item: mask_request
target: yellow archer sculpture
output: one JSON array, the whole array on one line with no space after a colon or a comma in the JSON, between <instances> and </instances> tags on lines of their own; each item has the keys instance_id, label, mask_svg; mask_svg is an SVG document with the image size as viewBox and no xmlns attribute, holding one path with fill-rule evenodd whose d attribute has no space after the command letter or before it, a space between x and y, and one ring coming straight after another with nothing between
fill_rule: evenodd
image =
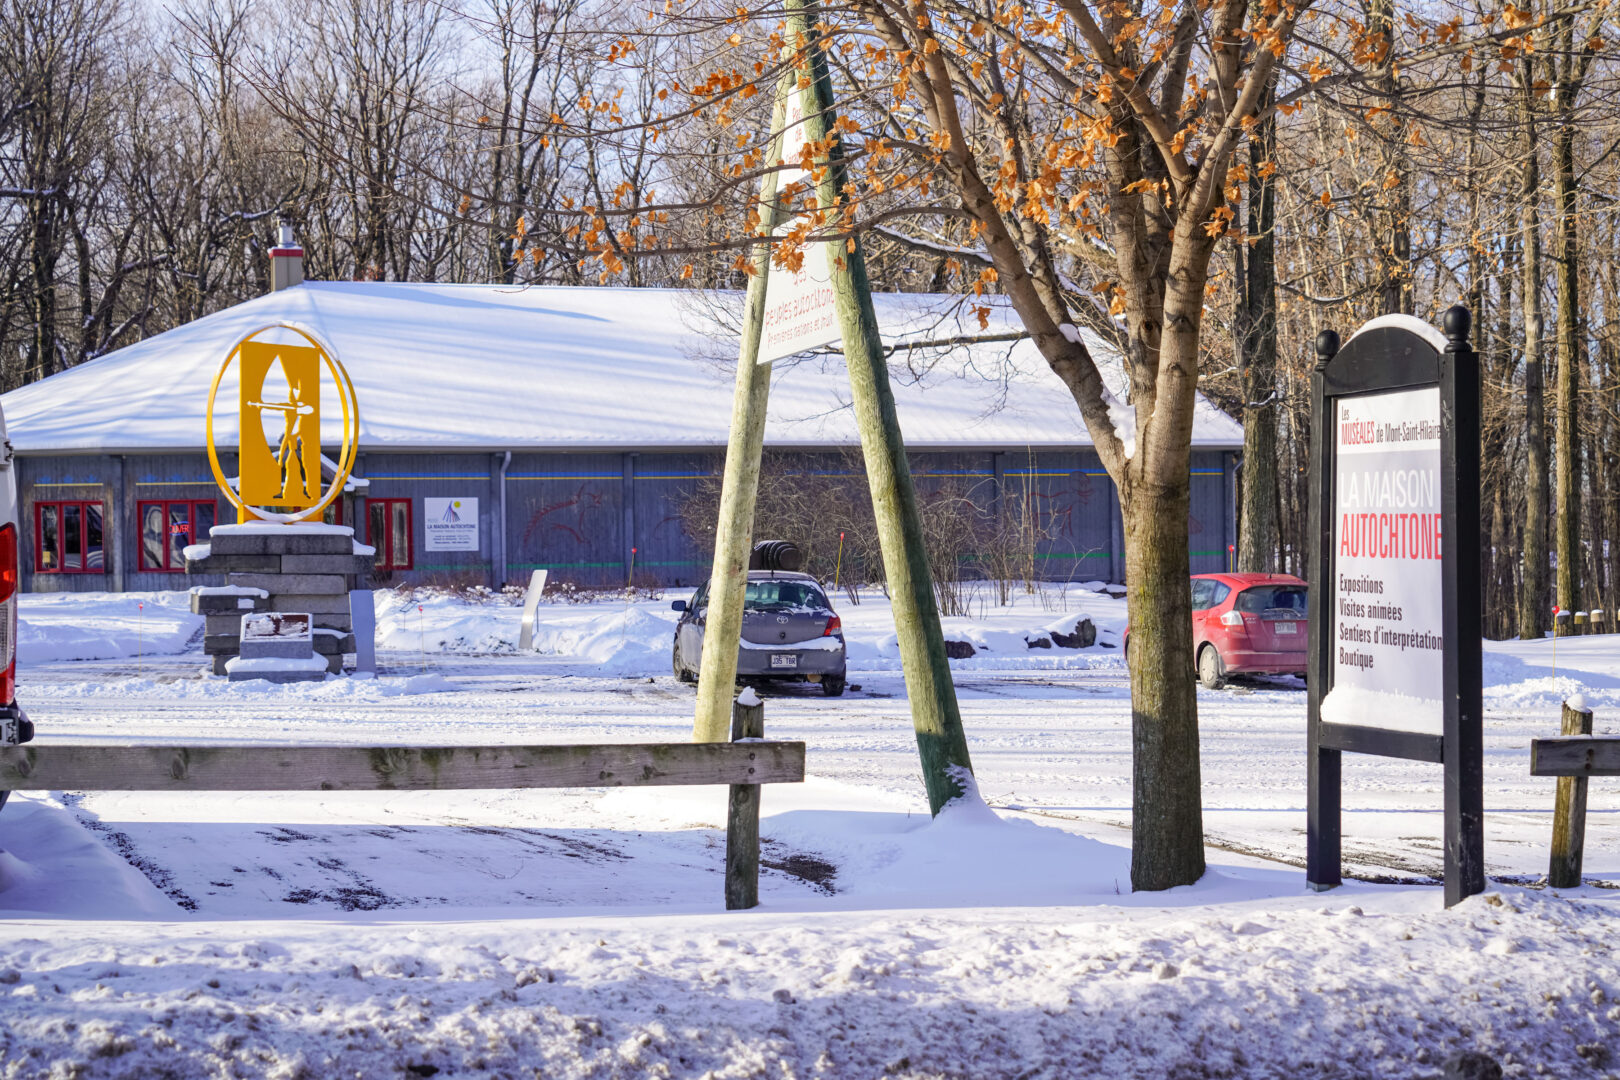
<instances>
[{"instance_id":1,"label":"yellow archer sculpture","mask_svg":"<svg viewBox=\"0 0 1620 1080\"><path fill-rule=\"evenodd\" d=\"M343 366L312 331L288 323L263 326L244 336L231 349L213 381L207 403L206 439L211 468L226 497L237 507L239 522L261 520L288 523L319 519L328 505L340 494L352 470L358 438L358 411L353 386ZM220 384L233 363L239 366L238 481L233 487L220 465L214 432L214 410ZM342 439L334 476L323 491L320 437L321 407L321 369L330 373L342 410ZM305 340L306 346L254 340L272 330L288 330ZM281 420L281 436L273 450L264 430L264 413Z\"/></svg>"}]
</instances>

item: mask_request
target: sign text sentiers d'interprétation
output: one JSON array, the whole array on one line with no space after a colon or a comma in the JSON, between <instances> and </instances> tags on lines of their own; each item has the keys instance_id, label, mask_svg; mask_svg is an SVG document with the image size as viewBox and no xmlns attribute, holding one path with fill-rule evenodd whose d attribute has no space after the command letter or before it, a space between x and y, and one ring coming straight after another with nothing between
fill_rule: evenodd
<instances>
[{"instance_id":1,"label":"sign text sentiers d'interpr\u00e9tation","mask_svg":"<svg viewBox=\"0 0 1620 1080\"><path fill-rule=\"evenodd\" d=\"M1324 721L1436 734L1442 733L1443 625L1440 390L1428 388L1338 398L1335 419L1336 460L1334 534L1332 690L1321 705Z\"/></svg>"},{"instance_id":2,"label":"sign text sentiers d'interpr\u00e9tation","mask_svg":"<svg viewBox=\"0 0 1620 1080\"><path fill-rule=\"evenodd\" d=\"M802 265L797 272L773 266L767 273L761 340L755 362L764 363L810 350L841 338L826 241L804 244ZM805 91L790 89L787 96L782 145L784 168L778 178L778 191L794 183L801 185L798 200L804 198L804 190L813 186L811 174L794 166L802 160L805 138L803 102ZM791 229L795 220L791 217L772 234L779 239Z\"/></svg>"}]
</instances>

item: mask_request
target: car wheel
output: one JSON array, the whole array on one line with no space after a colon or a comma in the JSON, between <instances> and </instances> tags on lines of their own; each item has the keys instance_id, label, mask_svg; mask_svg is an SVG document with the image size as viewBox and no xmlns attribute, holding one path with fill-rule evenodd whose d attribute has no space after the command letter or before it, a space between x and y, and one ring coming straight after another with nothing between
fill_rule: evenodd
<instances>
[{"instance_id":1,"label":"car wheel","mask_svg":"<svg viewBox=\"0 0 1620 1080\"><path fill-rule=\"evenodd\" d=\"M838 697L844 693L846 686L846 676L841 674L836 676L824 676L821 681L821 685L824 695L828 697Z\"/></svg>"},{"instance_id":2,"label":"car wheel","mask_svg":"<svg viewBox=\"0 0 1620 1080\"><path fill-rule=\"evenodd\" d=\"M672 664L673 672L678 681L682 683L692 683L696 681L690 672L681 663L680 651L678 643L672 648Z\"/></svg>"},{"instance_id":3,"label":"car wheel","mask_svg":"<svg viewBox=\"0 0 1620 1080\"><path fill-rule=\"evenodd\" d=\"M1199 657L1198 672L1200 682L1206 689L1217 690L1224 686L1225 680L1222 661L1215 646L1205 646Z\"/></svg>"}]
</instances>

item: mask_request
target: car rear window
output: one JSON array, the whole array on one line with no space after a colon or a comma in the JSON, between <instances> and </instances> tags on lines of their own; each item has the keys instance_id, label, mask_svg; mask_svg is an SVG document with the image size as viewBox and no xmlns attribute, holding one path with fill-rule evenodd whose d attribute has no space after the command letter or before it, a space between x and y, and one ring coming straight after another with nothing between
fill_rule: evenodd
<instances>
[{"instance_id":1,"label":"car rear window","mask_svg":"<svg viewBox=\"0 0 1620 1080\"><path fill-rule=\"evenodd\" d=\"M828 604L818 588L808 583L795 581L762 581L747 583L744 609L758 611L781 611L797 609L824 609Z\"/></svg>"},{"instance_id":2,"label":"car rear window","mask_svg":"<svg viewBox=\"0 0 1620 1080\"><path fill-rule=\"evenodd\" d=\"M1237 598L1235 606L1238 611L1248 613L1258 613L1275 610L1292 612L1301 617L1306 616L1308 591L1305 587L1294 585L1262 585L1246 589Z\"/></svg>"}]
</instances>

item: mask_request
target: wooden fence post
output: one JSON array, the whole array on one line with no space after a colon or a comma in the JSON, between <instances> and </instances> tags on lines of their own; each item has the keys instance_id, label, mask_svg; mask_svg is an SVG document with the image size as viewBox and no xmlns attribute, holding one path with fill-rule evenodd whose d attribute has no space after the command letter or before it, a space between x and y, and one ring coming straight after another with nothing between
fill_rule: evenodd
<instances>
[{"instance_id":1,"label":"wooden fence post","mask_svg":"<svg viewBox=\"0 0 1620 1080\"><path fill-rule=\"evenodd\" d=\"M1552 842L1548 880L1549 887L1572 888L1582 885L1582 867L1588 779L1583 776L1562 776L1557 779ZM1593 715L1591 709L1576 709L1567 700L1562 707L1561 735L1592 735Z\"/></svg>"},{"instance_id":2,"label":"wooden fence post","mask_svg":"<svg viewBox=\"0 0 1620 1080\"><path fill-rule=\"evenodd\" d=\"M724 892L727 910L749 909L758 905L760 846L759 824L761 787L757 784L731 784L729 794ZM733 742L744 739L764 737L763 703L750 688L733 704L731 737Z\"/></svg>"},{"instance_id":3,"label":"wooden fence post","mask_svg":"<svg viewBox=\"0 0 1620 1080\"><path fill-rule=\"evenodd\" d=\"M873 305L862 242L853 236L832 242L828 258L856 425L859 432L889 596L925 787L933 815L966 792L957 769L971 773L971 761L941 627L918 505L890 380L888 358ZM814 221L817 231L843 231L843 209L852 191L836 118L834 92L820 31L822 16L817 0L785 0L788 42L808 41L805 138L816 145L831 143L816 187L821 217Z\"/></svg>"},{"instance_id":4,"label":"wooden fence post","mask_svg":"<svg viewBox=\"0 0 1620 1080\"><path fill-rule=\"evenodd\" d=\"M769 241L779 217L778 175L774 170L765 176L760 194L758 244L752 253L753 270L747 289L726 456L724 462L702 650L700 654L693 734L694 742L725 742L726 705L734 696L748 572L753 544L753 527L762 458L772 364L756 364L762 333L772 246ZM788 91L796 81L791 69L781 79L773 114L769 161L780 161Z\"/></svg>"}]
</instances>

